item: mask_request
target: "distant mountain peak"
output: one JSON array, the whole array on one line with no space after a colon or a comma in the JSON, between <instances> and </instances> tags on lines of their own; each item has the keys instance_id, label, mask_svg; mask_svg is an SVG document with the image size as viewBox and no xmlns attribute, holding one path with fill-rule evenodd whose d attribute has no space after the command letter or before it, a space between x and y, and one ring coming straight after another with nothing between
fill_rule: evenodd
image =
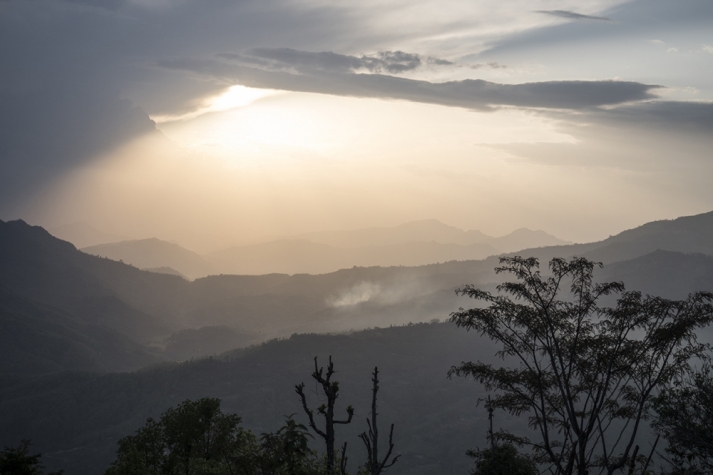
<instances>
[{"instance_id":1,"label":"distant mountain peak","mask_svg":"<svg viewBox=\"0 0 713 475\"><path fill-rule=\"evenodd\" d=\"M73 243L75 247L79 248L119 241L127 239L125 236L118 235L101 231L84 221L79 221L47 229L49 233L58 238Z\"/></svg>"},{"instance_id":2,"label":"distant mountain peak","mask_svg":"<svg viewBox=\"0 0 713 475\"><path fill-rule=\"evenodd\" d=\"M175 243L152 237L142 239L128 240L86 247L80 250L85 253L122 261L143 269L171 268L179 273L192 279L205 276L211 273L211 265L199 255Z\"/></svg>"}]
</instances>

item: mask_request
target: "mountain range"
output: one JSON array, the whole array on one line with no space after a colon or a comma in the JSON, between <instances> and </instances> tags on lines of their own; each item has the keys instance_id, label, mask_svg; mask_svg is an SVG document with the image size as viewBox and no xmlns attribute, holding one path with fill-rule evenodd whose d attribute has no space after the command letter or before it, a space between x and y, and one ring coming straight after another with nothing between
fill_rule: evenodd
<instances>
[{"instance_id":1,"label":"mountain range","mask_svg":"<svg viewBox=\"0 0 713 475\"><path fill-rule=\"evenodd\" d=\"M19 322L24 322L22 331L35 336L21 339L39 348L42 338L49 338L58 345L68 345L66 359L59 358L50 365L36 359L30 347L4 346L7 365L4 372L39 373L62 369L128 370L165 359L184 359L208 354L218 331L184 332L205 327L222 327L226 336L217 347L242 346L299 332L335 332L443 318L462 304L453 294L454 289L466 283L492 288L504 278L493 273L498 257L407 267L355 267L324 274L213 275L190 282L178 276L143 271L128 264L86 254L43 230L20 221L0 222L0 289L2 293L3 327L19 333ZM545 261L554 256L568 257L579 255L607 263L600 275L623 280L643 290L677 298L692 290L712 290L710 277L713 266L713 212L675 220L651 223L596 243L541 247L518 252ZM193 264L195 255L185 253L176 245L170 245L176 255ZM95 354L95 348L113 348L105 357ZM683 253L702 253L694 257Z\"/></svg>"},{"instance_id":2,"label":"mountain range","mask_svg":"<svg viewBox=\"0 0 713 475\"><path fill-rule=\"evenodd\" d=\"M82 248L85 253L122 261L140 268L181 275L193 279L213 274L246 274L253 275L273 273L297 274L301 273L322 274L356 266L413 266L458 260L480 260L492 255L529 248L567 243L542 231L533 231L523 228L498 238L488 236L479 231L465 231L436 220L423 220L392 227L372 228L343 231L331 231L306 234L229 248L201 255L181 247L177 244L153 238L106 243Z\"/></svg>"},{"instance_id":3,"label":"mountain range","mask_svg":"<svg viewBox=\"0 0 713 475\"><path fill-rule=\"evenodd\" d=\"M292 385L308 378L312 356L335 355L356 405L367 398L369 366L378 364L383 371L383 414L396 422L404 449L404 462L394 473L451 473L467 469L462 451L475 445L485 415L473 410L473 402L481 394L471 382L450 382L445 379L447 368L465 358L493 356L490 344L449 324L410 325L444 318L470 301L454 294L454 289L468 283L491 291L508 276L493 273L499 257L492 256L482 260L452 261L418 266L354 267L324 274L214 275L189 281L179 276L145 271L128 264L84 253L40 228L21 221L0 222L0 444L13 445L22 437L32 438L51 468L64 468L78 474L99 474L111 459L117 439L186 397L218 396L254 430L276 430L280 415L300 411L293 398ZM596 243L539 247L518 251L517 255L539 257L544 265L552 257L582 256L605 262L596 279L624 281L628 288L669 298L681 298L696 290L713 291L713 212L674 220L649 223ZM701 340L711 341L710 331L702 333ZM450 427L447 433L438 432L440 427ZM504 427L515 422L503 418Z\"/></svg>"},{"instance_id":4,"label":"mountain range","mask_svg":"<svg viewBox=\"0 0 713 475\"><path fill-rule=\"evenodd\" d=\"M92 246L96 245L122 241L127 239L126 237L116 234L104 232L97 229L85 222L76 222L50 228L48 230L51 234L63 240L70 242L79 248Z\"/></svg>"}]
</instances>

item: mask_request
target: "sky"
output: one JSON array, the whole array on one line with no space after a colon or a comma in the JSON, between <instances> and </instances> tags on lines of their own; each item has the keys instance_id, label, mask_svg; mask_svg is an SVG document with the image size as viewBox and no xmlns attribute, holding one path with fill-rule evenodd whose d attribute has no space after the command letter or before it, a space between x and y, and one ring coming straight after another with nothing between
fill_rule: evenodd
<instances>
[{"instance_id":1,"label":"sky","mask_svg":"<svg viewBox=\"0 0 713 475\"><path fill-rule=\"evenodd\" d=\"M645 222L713 211L713 3L708 0L438 0L365 0L357 3L317 0L0 0L0 220L19 219L49 227L83 221L101 230L137 238L156 236L203 252L265 237L323 230L386 226L433 218L464 229L477 229L497 237L522 227L542 229L564 239L580 242L598 240Z\"/></svg>"}]
</instances>

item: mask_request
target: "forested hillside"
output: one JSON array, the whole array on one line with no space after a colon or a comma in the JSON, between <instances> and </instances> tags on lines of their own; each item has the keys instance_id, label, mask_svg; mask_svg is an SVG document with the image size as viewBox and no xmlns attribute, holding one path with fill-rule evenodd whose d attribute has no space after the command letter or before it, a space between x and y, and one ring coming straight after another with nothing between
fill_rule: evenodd
<instances>
[{"instance_id":1,"label":"forested hillside","mask_svg":"<svg viewBox=\"0 0 713 475\"><path fill-rule=\"evenodd\" d=\"M157 417L166 409L188 398L222 397L224 410L241 416L246 427L258 432L278 430L289 413L305 423L294 385L303 381L314 398L310 375L316 355L323 364L332 355L340 384L339 409L351 404L357 409L354 421L338 433L339 440L350 440L349 459L361 464L366 453L355 435L366 430L365 418L370 405L371 371L378 364L381 374L379 406L382 423L395 423L396 450L403 457L389 473L402 474L464 473L470 465L464 451L484 442L486 413L475 404L483 392L480 386L470 381L446 378L449 367L465 359L480 358L493 361L494 346L476 335L458 329L450 323L434 323L371 330L345 335L296 335L286 340L273 341L254 348L227 353L221 357L178 364L168 364L134 373L97 375L82 373L63 373L32 379L8 378L3 381L0 397L0 445L13 444L22 437L32 438L49 469L65 468L67 472L80 475L101 473L113 459L117 440L141 426L147 417ZM507 426L513 422L503 416L497 423Z\"/></svg>"}]
</instances>

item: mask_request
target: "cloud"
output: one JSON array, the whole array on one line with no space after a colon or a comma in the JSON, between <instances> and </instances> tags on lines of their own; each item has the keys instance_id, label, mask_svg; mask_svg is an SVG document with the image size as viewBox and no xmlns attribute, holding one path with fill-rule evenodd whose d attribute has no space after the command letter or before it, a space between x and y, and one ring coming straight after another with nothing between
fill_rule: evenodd
<instances>
[{"instance_id":1,"label":"cloud","mask_svg":"<svg viewBox=\"0 0 713 475\"><path fill-rule=\"evenodd\" d=\"M539 13L554 16L571 20L584 21L605 21L609 22L613 21L612 19L605 17L585 15L565 10L540 10L536 12Z\"/></svg>"},{"instance_id":2,"label":"cloud","mask_svg":"<svg viewBox=\"0 0 713 475\"><path fill-rule=\"evenodd\" d=\"M713 54L713 46L707 45L703 45L702 48L703 51L709 53Z\"/></svg>"},{"instance_id":3,"label":"cloud","mask_svg":"<svg viewBox=\"0 0 713 475\"><path fill-rule=\"evenodd\" d=\"M674 131L679 133L708 135L713 138L713 102L673 101L653 101L637 104L627 105L605 110L592 111L589 115L588 120L594 120L599 123L617 127L625 125L629 128L635 127L641 129L663 131Z\"/></svg>"},{"instance_id":4,"label":"cloud","mask_svg":"<svg viewBox=\"0 0 713 475\"><path fill-rule=\"evenodd\" d=\"M508 67L509 66L505 65L495 62L490 62L488 63L478 63L470 65L469 64L469 68L474 69L488 68L497 69L507 69Z\"/></svg>"},{"instance_id":5,"label":"cloud","mask_svg":"<svg viewBox=\"0 0 713 475\"><path fill-rule=\"evenodd\" d=\"M557 121L559 130L576 138L576 143L561 144L545 143L525 143L496 146L518 156L553 165L591 168L607 167L612 169L632 171L643 174L659 175L659 179L674 181L684 190L684 183L690 183L690 194L705 192L710 199L713 195L707 182L713 167L709 152L713 147L713 102L651 101L640 103L623 105L611 108L596 108L575 114L563 111L541 111L542 114Z\"/></svg>"},{"instance_id":6,"label":"cloud","mask_svg":"<svg viewBox=\"0 0 713 475\"><path fill-rule=\"evenodd\" d=\"M86 164L113 147L156 130L148 115L178 115L199 109L205 101L235 84L295 91L413 101L483 110L501 106L583 109L651 98L656 86L638 83L602 81L552 81L508 85L478 80L431 82L390 76L404 74L412 78L440 67L438 77L466 78L469 66L438 57L463 58L515 35L520 43L533 44L532 37L516 36L528 31L537 31L550 22L546 15L518 15L519 9L494 0L479 2L460 0L456 8L445 9L436 1L398 2L295 2L287 0L243 0L236 2L102 0L3 1L0 24L0 103L4 107L0 119L0 218L21 217L23 211L12 204L36 195L48 182ZM681 15L680 23L710 19L711 2L701 0L695 9L666 2L644 38L660 37L659 24ZM471 67L485 73L502 66L502 56L481 55ZM645 21L640 8L655 9L646 2L627 18L621 8L616 11L616 20ZM617 0L589 3L586 11L599 11L621 3ZM566 7L565 1L540 0L533 9ZM588 29L579 23L576 31ZM587 76L599 77L596 70Z\"/></svg>"},{"instance_id":7,"label":"cloud","mask_svg":"<svg viewBox=\"0 0 713 475\"><path fill-rule=\"evenodd\" d=\"M211 60L185 59L162 60L159 65L166 68L190 71L204 76L222 80L227 84L238 84L250 87L357 97L364 97L402 100L481 110L488 110L500 106L563 109L581 109L651 99L655 97L652 92L660 86L627 81L552 81L517 84L500 84L478 79L470 79L437 83L378 74L338 73L333 71L336 66L331 62L332 70L325 70L320 62L316 69L308 69L302 61L301 74L268 70Z\"/></svg>"},{"instance_id":8,"label":"cloud","mask_svg":"<svg viewBox=\"0 0 713 475\"><path fill-rule=\"evenodd\" d=\"M343 73L354 72L364 72L398 74L415 70L425 65L448 66L456 64L448 60L399 51L381 51L372 55L353 56L336 53L330 51L320 52L313 52L301 51L289 48L254 48L249 50L245 54L227 53L218 54L217 57L247 64L251 64L274 70L302 72L323 71Z\"/></svg>"}]
</instances>

